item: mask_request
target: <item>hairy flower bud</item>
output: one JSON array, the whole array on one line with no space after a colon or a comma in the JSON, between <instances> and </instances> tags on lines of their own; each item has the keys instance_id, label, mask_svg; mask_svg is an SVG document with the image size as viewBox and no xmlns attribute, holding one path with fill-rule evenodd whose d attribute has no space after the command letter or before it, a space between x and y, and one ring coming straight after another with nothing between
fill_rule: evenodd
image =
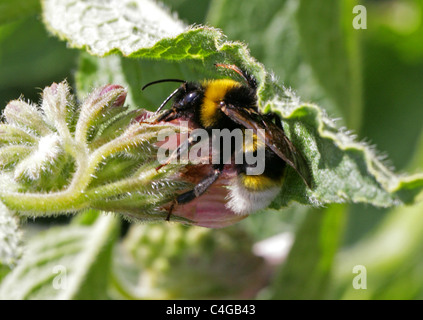
<instances>
[{"instance_id":1,"label":"hairy flower bud","mask_svg":"<svg viewBox=\"0 0 423 320\"><path fill-rule=\"evenodd\" d=\"M178 191L185 187L186 182L170 179L180 166L171 166L160 172L157 171L156 152L157 131L169 128L173 125L154 125L147 121L142 123L134 120L147 113L143 110L129 110L124 105L127 91L120 85L108 85L95 89L78 107L66 81L44 88L42 96L42 101L39 107L21 100L16 100L9 103L4 112L5 122L0 125L0 184L8 186L0 189L0 199L11 209L30 216L41 216L95 209L114 212L134 220L165 220L166 213L161 207L171 200Z\"/></svg>"},{"instance_id":2,"label":"hairy flower bud","mask_svg":"<svg viewBox=\"0 0 423 320\"><path fill-rule=\"evenodd\" d=\"M236 214L227 207L228 196L229 192L228 187L230 184L230 179L235 177L237 171L232 167L225 169L221 176L209 189L206 193L190 202L182 205L176 206L172 212L172 214L178 217L182 217L190 220L195 225L211 228L220 228L232 225L244 219L249 216ZM192 186L199 182L206 175L208 171L212 170L211 165L194 165L183 168L180 172L180 179L191 182Z\"/></svg>"}]
</instances>

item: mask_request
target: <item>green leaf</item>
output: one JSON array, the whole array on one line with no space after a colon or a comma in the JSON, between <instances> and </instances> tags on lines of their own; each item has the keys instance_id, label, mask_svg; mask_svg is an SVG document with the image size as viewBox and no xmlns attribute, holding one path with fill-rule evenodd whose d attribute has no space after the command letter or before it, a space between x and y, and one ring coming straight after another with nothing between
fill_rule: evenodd
<instances>
[{"instance_id":1,"label":"green leaf","mask_svg":"<svg viewBox=\"0 0 423 320\"><path fill-rule=\"evenodd\" d=\"M370 2L366 5L369 25L368 30L360 30L362 40L364 100L363 119L361 125L360 136L365 137L380 149L397 172L421 173L423 169L423 158L418 158L417 152L423 151L419 146L419 138L422 133L423 110L422 106L423 96L423 76L423 49L423 42L416 39L423 39L423 20L419 18L423 11L423 1L419 0L395 1L386 6L384 2ZM351 242L368 232L389 213L389 211L363 205L358 205L351 208L350 217L350 224L346 238ZM413 179L404 186L411 196L413 189L416 193L421 188L413 184L419 182ZM409 165L414 159L414 166Z\"/></svg>"},{"instance_id":2,"label":"green leaf","mask_svg":"<svg viewBox=\"0 0 423 320\"><path fill-rule=\"evenodd\" d=\"M2 106L10 100L23 96L27 99L37 100L39 96L39 90L33 88L41 88L55 81L59 82L67 77L70 78L74 69L77 56L77 50L69 50L64 43L60 42L57 38L51 37L46 31L39 17L35 16L28 16L28 17L9 24L0 26L0 62L1 66L0 79L0 99Z\"/></svg>"},{"instance_id":3,"label":"green leaf","mask_svg":"<svg viewBox=\"0 0 423 320\"><path fill-rule=\"evenodd\" d=\"M3 0L0 4L0 25L2 24L9 23L15 20L25 17L29 15L36 14L40 12L40 0Z\"/></svg>"},{"instance_id":4,"label":"green leaf","mask_svg":"<svg viewBox=\"0 0 423 320\"><path fill-rule=\"evenodd\" d=\"M95 6L91 0L76 5L62 1L44 0L44 20L51 32L68 41L71 46L87 50L92 54L101 56L118 53L130 58L150 58L173 61L186 61L203 74L210 76L220 76L214 66L215 62L234 63L255 76L260 84L258 91L259 104L264 111L273 111L282 116L284 126L287 134L294 144L304 155L310 166L314 180L314 186L312 190L307 189L293 170L288 170L285 186L274 206L286 205L293 200L308 204L321 204L348 201L370 203L374 205L386 207L403 202L411 202L422 189L423 176L398 177L380 160L373 149L362 143L358 143L344 130L340 130L321 108L315 105L303 103L290 91L280 86L272 75L265 70L263 66L251 57L246 46L242 43L226 41L224 35L216 29L208 27L185 28L183 33L175 34L183 28L178 21L171 22L167 19L156 21L157 37L146 38L152 30L144 25L148 16L161 9L145 0L126 2L112 10L113 3L106 4L102 7ZM347 44L343 44L338 50L340 58L345 54ZM161 32L170 25L174 26L173 33ZM129 44L128 39L133 39L135 29L138 36L137 40ZM125 70L121 68L114 71L126 76ZM130 7L133 15L126 18ZM350 67L340 73L349 73ZM99 19L100 12L106 14ZM355 75L348 76L354 81ZM337 91L328 84L332 91ZM308 12L300 14L307 16Z\"/></svg>"},{"instance_id":5,"label":"green leaf","mask_svg":"<svg viewBox=\"0 0 423 320\"><path fill-rule=\"evenodd\" d=\"M2 282L0 288L0 299L101 299L107 298L107 289L108 285L112 250L116 239L118 222L113 216L102 215L91 226L74 224L63 227L56 227L43 232L29 239L25 253L20 264Z\"/></svg>"},{"instance_id":6,"label":"green leaf","mask_svg":"<svg viewBox=\"0 0 423 320\"><path fill-rule=\"evenodd\" d=\"M34 82L39 84L49 79L60 76L59 81L63 80L64 75L68 73L69 68L72 68L75 57L75 51L66 49L66 47L55 39L46 35L45 29L41 22L35 18L32 17L12 24L0 27L1 55L2 71L0 79L0 83L2 87L24 86L29 84L34 86Z\"/></svg>"},{"instance_id":7,"label":"green leaf","mask_svg":"<svg viewBox=\"0 0 423 320\"><path fill-rule=\"evenodd\" d=\"M210 4L213 0L207 0L197 1L194 6L191 0L164 0L160 2L165 4L177 12L179 18L187 24L196 24L205 21L206 16L209 9Z\"/></svg>"},{"instance_id":8,"label":"green leaf","mask_svg":"<svg viewBox=\"0 0 423 320\"><path fill-rule=\"evenodd\" d=\"M360 123L361 105L360 59L358 41L358 32L351 27L353 1L344 1L330 0L322 3L305 0L268 0L264 6L261 0L248 1L241 6L236 2L228 0L213 0L207 19L212 25L220 28L232 39L238 39L247 42L253 55L277 75L286 87L292 87L304 101L312 101L321 105L332 114L343 118L350 128L358 129Z\"/></svg>"},{"instance_id":9,"label":"green leaf","mask_svg":"<svg viewBox=\"0 0 423 320\"><path fill-rule=\"evenodd\" d=\"M337 296L344 299L420 299L423 291L423 280L420 272L423 261L421 255L423 239L422 234L423 202L421 201L411 206L391 209L376 229L370 232L353 246L346 248L338 254L334 270L335 280L337 287ZM352 285L352 280L358 275L353 273L354 266L364 266L367 277L367 290L356 290Z\"/></svg>"},{"instance_id":10,"label":"green leaf","mask_svg":"<svg viewBox=\"0 0 423 320\"><path fill-rule=\"evenodd\" d=\"M334 281L336 285L336 296L345 299L421 299L423 292L423 279L420 272L423 261L421 253L423 248L423 199L420 195L419 201L411 206L404 206L392 209L385 214L381 223L353 245L345 248L337 255L334 271ZM353 278L360 275L352 273L355 266L362 266L366 269L367 290L357 290L352 285ZM420 137L416 154L411 167L423 164L423 131Z\"/></svg>"},{"instance_id":11,"label":"green leaf","mask_svg":"<svg viewBox=\"0 0 423 320\"><path fill-rule=\"evenodd\" d=\"M354 17L352 13L356 0L346 0L342 1L334 0L326 1L324 5L315 1L301 0L298 8L297 19L301 51L312 68L313 73L326 94L341 111L349 128L359 130L362 114L361 72L360 53L358 41L358 31L353 28L351 22Z\"/></svg>"},{"instance_id":12,"label":"green leaf","mask_svg":"<svg viewBox=\"0 0 423 320\"><path fill-rule=\"evenodd\" d=\"M102 56L115 51L121 51L125 56L139 49L151 46L163 38L175 36L184 30L183 24L172 18L166 10L155 2L148 0L128 1L114 1L100 4L95 1L76 2L72 1L48 0L42 2L44 19L49 29L63 38L68 39L72 32L72 46L80 48L84 47L91 53Z\"/></svg>"},{"instance_id":13,"label":"green leaf","mask_svg":"<svg viewBox=\"0 0 423 320\"><path fill-rule=\"evenodd\" d=\"M14 212L10 211L5 205L0 202L0 283L5 274L6 274L17 265L21 257L23 252L22 243L22 232L18 223L17 217L15 216Z\"/></svg>"},{"instance_id":14,"label":"green leaf","mask_svg":"<svg viewBox=\"0 0 423 320\"><path fill-rule=\"evenodd\" d=\"M364 98L365 104L361 134L371 137L373 143L377 144L380 149L386 152L395 167L402 171L408 165L411 157L418 148L418 138L422 131L423 108L422 107L423 93L421 89L423 85L423 49L419 54L411 52L422 47L422 41L416 41L416 46L412 47L406 43L415 39L423 39L423 20L412 18L416 15L420 16L423 11L423 4L420 0L415 1L398 2L386 11L375 8L368 13L377 20L383 17L393 24L397 21L414 25L415 32L411 33L393 29L388 26L375 24L375 28L369 28L363 41L367 48L363 53L365 64L363 70L365 89L365 94ZM398 15L397 20L388 18ZM410 54L415 56L412 60L408 55ZM398 10L403 4L404 10Z\"/></svg>"},{"instance_id":15,"label":"green leaf","mask_svg":"<svg viewBox=\"0 0 423 320\"><path fill-rule=\"evenodd\" d=\"M308 213L296 234L296 240L292 248L287 260L281 268L273 283L271 293L267 298L278 299L323 299L328 297L329 293L329 282L332 269L333 259L337 251L341 238L341 232L345 220L344 205L336 205L324 210L312 210Z\"/></svg>"}]
</instances>

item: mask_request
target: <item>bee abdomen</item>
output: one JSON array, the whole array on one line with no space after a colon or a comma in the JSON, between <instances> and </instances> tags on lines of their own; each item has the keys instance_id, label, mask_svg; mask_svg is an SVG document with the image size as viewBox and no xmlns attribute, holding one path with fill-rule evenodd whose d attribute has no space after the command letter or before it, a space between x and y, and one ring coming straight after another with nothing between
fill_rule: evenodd
<instances>
[{"instance_id":1,"label":"bee abdomen","mask_svg":"<svg viewBox=\"0 0 423 320\"><path fill-rule=\"evenodd\" d=\"M281 187L282 179L274 180L263 175L253 176L248 176L244 174L241 174L232 180L226 206L235 213L242 215L250 214L261 209L268 207L273 200L278 194Z\"/></svg>"}]
</instances>

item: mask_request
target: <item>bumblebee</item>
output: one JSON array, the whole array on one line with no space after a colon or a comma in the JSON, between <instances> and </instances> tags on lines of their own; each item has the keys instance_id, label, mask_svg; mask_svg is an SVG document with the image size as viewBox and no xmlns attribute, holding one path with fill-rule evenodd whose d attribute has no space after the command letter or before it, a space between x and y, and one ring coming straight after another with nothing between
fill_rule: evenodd
<instances>
[{"instance_id":1,"label":"bumblebee","mask_svg":"<svg viewBox=\"0 0 423 320\"><path fill-rule=\"evenodd\" d=\"M177 79L164 79L151 82L145 85L142 90L151 85L163 82L178 82L183 83L165 99L155 113L159 114L168 101L173 100L171 107L158 116L156 122L167 122L179 119L190 119L198 127L206 130L210 135L213 129L241 129L244 133L246 128L253 131L254 139L253 145L248 146L244 144L241 152L246 156L248 152L256 153L260 143L264 147L265 163L264 171L256 176L247 174L250 165L245 160L240 164L235 164L236 172L236 177L231 180L226 207L237 214L246 215L268 206L280 191L287 165L292 167L300 176L306 185L311 188L312 178L307 162L284 133L281 120L278 115L272 113L262 114L258 108L257 99L257 83L255 78L234 65L216 64L216 67L229 69L235 72L243 79L243 83L232 79L224 79L206 80L202 82L189 82ZM212 165L212 173L205 177L192 189L177 196L169 211L167 218L169 221L174 205L185 204L204 194L207 190L221 175L224 170L226 163L221 150L215 150L220 156L220 162ZM191 136L187 142L187 149L196 143ZM177 157L183 147L179 146L172 156ZM233 154L240 151L231 146ZM157 168L159 170L163 165Z\"/></svg>"}]
</instances>

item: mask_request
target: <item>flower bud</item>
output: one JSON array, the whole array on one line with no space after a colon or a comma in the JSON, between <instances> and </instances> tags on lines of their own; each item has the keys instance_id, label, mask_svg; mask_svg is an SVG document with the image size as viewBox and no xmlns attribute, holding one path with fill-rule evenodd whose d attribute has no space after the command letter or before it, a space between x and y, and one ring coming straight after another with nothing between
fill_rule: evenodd
<instances>
[{"instance_id":1,"label":"flower bud","mask_svg":"<svg viewBox=\"0 0 423 320\"><path fill-rule=\"evenodd\" d=\"M123 106L127 96L127 94L123 87L119 85L107 85L99 89L100 93L99 92L99 96L103 96L111 92L111 96L113 97L111 105L113 107L118 107ZM120 94L117 95L117 97L114 91L116 91Z\"/></svg>"},{"instance_id":2,"label":"flower bud","mask_svg":"<svg viewBox=\"0 0 423 320\"><path fill-rule=\"evenodd\" d=\"M64 152L61 146L60 137L56 134L51 134L41 138L39 141L38 147L27 157L19 163L15 169L15 180L19 181L23 179L27 179L31 181L40 179L43 172L47 172L53 167L58 164L56 162L60 156Z\"/></svg>"},{"instance_id":3,"label":"flower bud","mask_svg":"<svg viewBox=\"0 0 423 320\"><path fill-rule=\"evenodd\" d=\"M68 123L66 119L69 119L69 113L74 112L75 104L68 85L65 81L58 84L54 82L51 86L44 88L42 95L42 103L41 107L44 112L47 123L51 126L56 127L60 123Z\"/></svg>"},{"instance_id":4,"label":"flower bud","mask_svg":"<svg viewBox=\"0 0 423 320\"><path fill-rule=\"evenodd\" d=\"M13 100L4 108L3 114L7 123L16 127L27 131L28 132L33 132L38 135L41 135L51 133L50 129L45 125L45 121L41 113L40 113L35 105L25 102L21 100Z\"/></svg>"},{"instance_id":5,"label":"flower bud","mask_svg":"<svg viewBox=\"0 0 423 320\"><path fill-rule=\"evenodd\" d=\"M232 225L248 217L248 215L238 215L226 207L229 191L228 187L230 183L230 179L236 177L236 172L234 168L224 170L221 176L206 192L206 193L186 204L176 206L172 212L173 215L189 219L195 225L210 228L220 228ZM197 165L183 168L180 179L194 182L193 185L206 176L208 171L212 169L210 165Z\"/></svg>"},{"instance_id":6,"label":"flower bud","mask_svg":"<svg viewBox=\"0 0 423 320\"><path fill-rule=\"evenodd\" d=\"M78 140L85 136L87 142L90 142L97 138L109 124L116 120L115 117L121 116L126 109L123 107L127 94L124 88L118 85L107 85L96 89L88 96L82 105L76 129L76 135Z\"/></svg>"}]
</instances>

